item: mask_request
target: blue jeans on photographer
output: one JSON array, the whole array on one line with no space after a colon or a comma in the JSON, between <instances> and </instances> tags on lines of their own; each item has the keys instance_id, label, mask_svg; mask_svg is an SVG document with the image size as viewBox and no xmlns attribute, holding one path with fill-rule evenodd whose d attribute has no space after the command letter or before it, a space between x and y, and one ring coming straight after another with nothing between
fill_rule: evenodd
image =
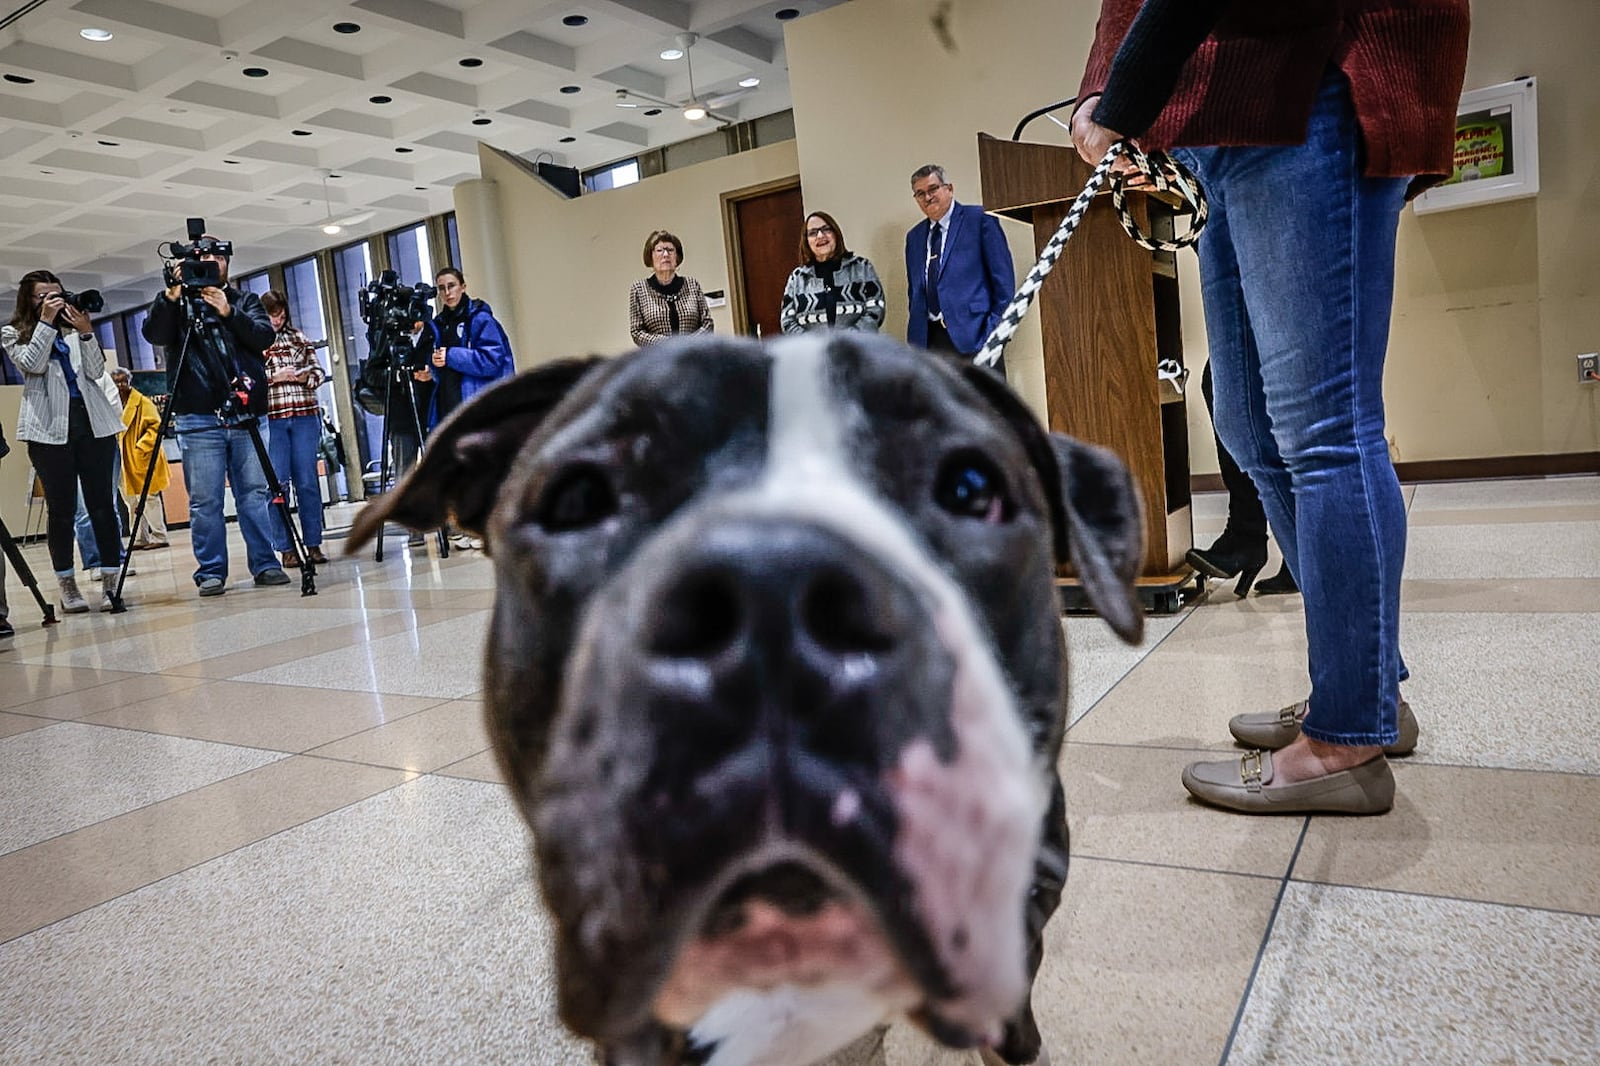
<instances>
[{"instance_id":1,"label":"blue jeans on photographer","mask_svg":"<svg viewBox=\"0 0 1600 1066\"><path fill-rule=\"evenodd\" d=\"M317 468L322 428L321 418L316 413L269 419L271 432L267 444L274 470L281 485L287 490L292 484L301 524L304 543L307 549L320 546L323 538L322 499ZM281 512L275 507L271 509L272 545L280 553L292 552L292 539L284 526Z\"/></svg>"},{"instance_id":2,"label":"blue jeans on photographer","mask_svg":"<svg viewBox=\"0 0 1600 1066\"><path fill-rule=\"evenodd\" d=\"M281 568L273 550L267 509L269 496L265 475L247 429L222 424L214 414L176 414L173 420L182 454L184 478L189 497L191 539L197 566L193 576L196 584L207 578L228 579L228 548L223 494L225 483L231 485L240 529L244 537L250 571L255 576ZM258 420L264 440L271 441L266 418Z\"/></svg>"},{"instance_id":3,"label":"blue jeans on photographer","mask_svg":"<svg viewBox=\"0 0 1600 1066\"><path fill-rule=\"evenodd\" d=\"M1382 388L1394 283L1396 229L1407 185L1404 178L1368 178L1361 174L1361 136L1343 74L1325 76L1303 145L1180 149L1173 152L1200 180L1210 200L1210 216L1198 247L1219 438L1258 488L1272 529L1304 597L1312 693L1303 733L1314 740L1353 746L1390 744L1397 739L1397 684L1406 677L1398 640L1400 591L1406 541L1405 502L1387 448Z\"/></svg>"}]
</instances>

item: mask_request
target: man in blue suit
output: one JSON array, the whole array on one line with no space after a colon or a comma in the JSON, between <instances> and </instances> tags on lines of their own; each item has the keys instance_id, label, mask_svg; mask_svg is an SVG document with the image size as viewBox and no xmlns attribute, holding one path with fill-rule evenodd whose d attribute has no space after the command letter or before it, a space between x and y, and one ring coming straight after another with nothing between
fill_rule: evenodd
<instances>
[{"instance_id":1,"label":"man in blue suit","mask_svg":"<svg viewBox=\"0 0 1600 1066\"><path fill-rule=\"evenodd\" d=\"M912 195L927 218L909 230L905 242L909 300L908 342L933 349L973 356L997 324L1015 289L1012 258L998 220L984 213L980 207L955 203L953 185L947 181L943 167L930 164L919 169L911 176ZM994 368L1003 375L1003 364Z\"/></svg>"}]
</instances>

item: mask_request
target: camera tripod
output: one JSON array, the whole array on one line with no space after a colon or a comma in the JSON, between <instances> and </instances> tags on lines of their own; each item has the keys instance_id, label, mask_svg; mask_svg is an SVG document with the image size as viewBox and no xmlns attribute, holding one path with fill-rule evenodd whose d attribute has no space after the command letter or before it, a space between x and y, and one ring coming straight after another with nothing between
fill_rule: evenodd
<instances>
[{"instance_id":1,"label":"camera tripod","mask_svg":"<svg viewBox=\"0 0 1600 1066\"><path fill-rule=\"evenodd\" d=\"M421 419L417 411L415 384L409 359L397 359L399 338L390 338L386 328L376 351L388 353L390 368L385 384L384 425L381 445L379 491L389 491L390 454L393 437L394 404L396 384L403 385L405 404L418 445L417 463L421 462L426 446ZM441 558L448 558L450 549L446 530L442 527L435 532ZM384 541L381 532L375 539L375 561L382 562L384 557Z\"/></svg>"},{"instance_id":2,"label":"camera tripod","mask_svg":"<svg viewBox=\"0 0 1600 1066\"><path fill-rule=\"evenodd\" d=\"M27 587L43 613L43 626L50 626L58 624L54 606L48 602L41 593L35 576L3 520L0 518L0 549L11 562L23 584Z\"/></svg>"},{"instance_id":3,"label":"camera tripod","mask_svg":"<svg viewBox=\"0 0 1600 1066\"><path fill-rule=\"evenodd\" d=\"M229 372L226 399L218 410L219 426L246 429L267 482L271 505L277 507L293 549L301 560L301 597L316 595L315 565L307 553L301 533L290 510L285 490L276 475L259 429L259 416L247 414L248 397L235 390L240 376L220 336L221 322L209 313L199 294L185 289L182 298L186 319L186 328L175 365L169 375L169 400L164 409L156 444L158 450L165 439L174 416L174 397L189 355L189 340L197 338L203 351L201 358L211 358L214 370ZM126 612L122 592L132 557L133 545L146 509L156 465L154 453L146 471L135 512L130 521L128 546L123 552L114 590L108 592L112 614Z\"/></svg>"}]
</instances>

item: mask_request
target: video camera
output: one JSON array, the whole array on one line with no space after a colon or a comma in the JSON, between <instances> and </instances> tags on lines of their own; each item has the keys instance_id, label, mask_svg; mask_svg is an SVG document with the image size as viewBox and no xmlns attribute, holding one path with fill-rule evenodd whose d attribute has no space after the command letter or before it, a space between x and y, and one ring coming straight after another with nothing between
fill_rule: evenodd
<instances>
[{"instance_id":1,"label":"video camera","mask_svg":"<svg viewBox=\"0 0 1600 1066\"><path fill-rule=\"evenodd\" d=\"M363 289L358 292L359 315L369 327L379 331L395 331L403 335L411 334L415 322L429 320L432 316L428 304L438 294L435 286L420 281L409 288L401 286L397 272L385 269Z\"/></svg>"},{"instance_id":2,"label":"video camera","mask_svg":"<svg viewBox=\"0 0 1600 1066\"><path fill-rule=\"evenodd\" d=\"M196 293L207 287L222 287L220 264L202 259L205 254L233 258L233 247L231 242L205 236L206 225L204 218L190 218L185 221L189 243L171 241L157 247L166 262L163 271L164 282L168 286L181 285L187 293Z\"/></svg>"}]
</instances>

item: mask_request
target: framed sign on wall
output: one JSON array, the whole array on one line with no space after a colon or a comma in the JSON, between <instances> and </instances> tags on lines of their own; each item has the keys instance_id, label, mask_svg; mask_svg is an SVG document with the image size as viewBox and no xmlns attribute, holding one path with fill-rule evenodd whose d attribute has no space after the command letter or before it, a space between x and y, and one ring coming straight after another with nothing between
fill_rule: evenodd
<instances>
[{"instance_id":1,"label":"framed sign on wall","mask_svg":"<svg viewBox=\"0 0 1600 1066\"><path fill-rule=\"evenodd\" d=\"M1421 214L1535 196L1539 192L1536 87L1536 79L1529 75L1510 82L1463 93L1458 110L1453 171L1449 180L1422 193L1414 202L1415 212Z\"/></svg>"}]
</instances>

